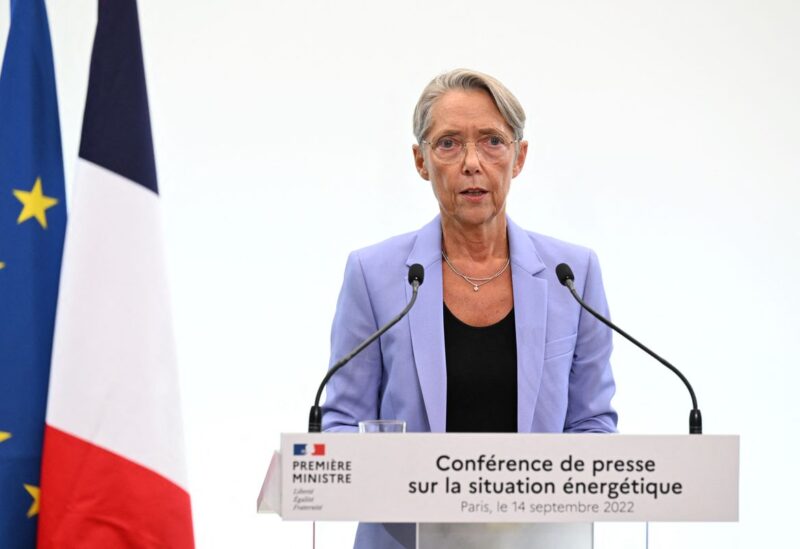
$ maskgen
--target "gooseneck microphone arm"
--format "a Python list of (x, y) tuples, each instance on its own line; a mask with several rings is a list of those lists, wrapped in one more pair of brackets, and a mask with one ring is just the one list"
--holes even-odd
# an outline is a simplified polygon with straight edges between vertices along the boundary
[(331, 366), (321, 383), (317, 391), (314, 405), (310, 408), (308, 428), (309, 433), (321, 432), (322, 416), (322, 410), (319, 404), (324, 387), (335, 373), (408, 314), (417, 299), (418, 291), (424, 279), (424, 268), (419, 264), (414, 264), (409, 268), (408, 277), (409, 283), (412, 287), (412, 296), (405, 308), (395, 317), (365, 340), (344, 357)]
[(675, 373), (682, 381), (688, 390), (691, 398), (693, 407), (690, 412), (689, 423), (689, 430), (690, 434), (702, 434), (702, 416), (697, 404), (697, 400), (693, 389), (686, 377), (675, 367), (617, 326), (597, 312), (587, 304), (583, 300), (578, 294), (574, 285), (574, 275), (569, 265), (562, 263), (556, 267), (556, 272), (559, 282), (568, 288), (575, 299), (582, 307), (603, 323), (621, 335), (666, 367)]

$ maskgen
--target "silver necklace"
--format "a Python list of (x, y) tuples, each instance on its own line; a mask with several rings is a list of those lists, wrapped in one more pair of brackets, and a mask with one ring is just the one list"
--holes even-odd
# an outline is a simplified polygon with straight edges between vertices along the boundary
[(499, 271), (488, 277), (475, 277), (466, 275), (457, 269), (450, 261), (446, 253), (442, 250), (442, 256), (447, 264), (454, 273), (463, 279), (472, 286), (474, 291), (477, 292), (481, 286), (485, 285), (499, 277), (506, 271), (510, 263), (510, 255), (509, 257), (504, 265)]

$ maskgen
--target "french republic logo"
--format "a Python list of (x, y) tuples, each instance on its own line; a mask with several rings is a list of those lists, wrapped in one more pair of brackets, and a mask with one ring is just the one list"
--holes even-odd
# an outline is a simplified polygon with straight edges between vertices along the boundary
[(293, 452), (294, 456), (325, 456), (325, 444), (293, 444)]

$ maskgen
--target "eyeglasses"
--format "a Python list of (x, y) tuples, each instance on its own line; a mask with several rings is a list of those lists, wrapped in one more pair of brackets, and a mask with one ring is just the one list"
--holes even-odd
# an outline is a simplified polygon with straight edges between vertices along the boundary
[(422, 143), (429, 145), (436, 159), (446, 164), (459, 162), (465, 154), (467, 144), (472, 142), (480, 158), (485, 162), (496, 163), (506, 160), (509, 155), (511, 144), (520, 142), (517, 140), (509, 140), (501, 135), (491, 134), (480, 137), (475, 141), (467, 141), (451, 136), (445, 136), (438, 139), (434, 142), (423, 140)]

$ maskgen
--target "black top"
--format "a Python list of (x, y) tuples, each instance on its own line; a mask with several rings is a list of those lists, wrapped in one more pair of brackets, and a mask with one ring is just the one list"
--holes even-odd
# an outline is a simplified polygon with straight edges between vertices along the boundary
[(447, 399), (446, 432), (517, 432), (517, 366), (515, 320), (513, 307), (506, 317), (494, 325), (483, 327), (470, 326), (459, 320), (444, 304), (444, 327), (447, 379)]

